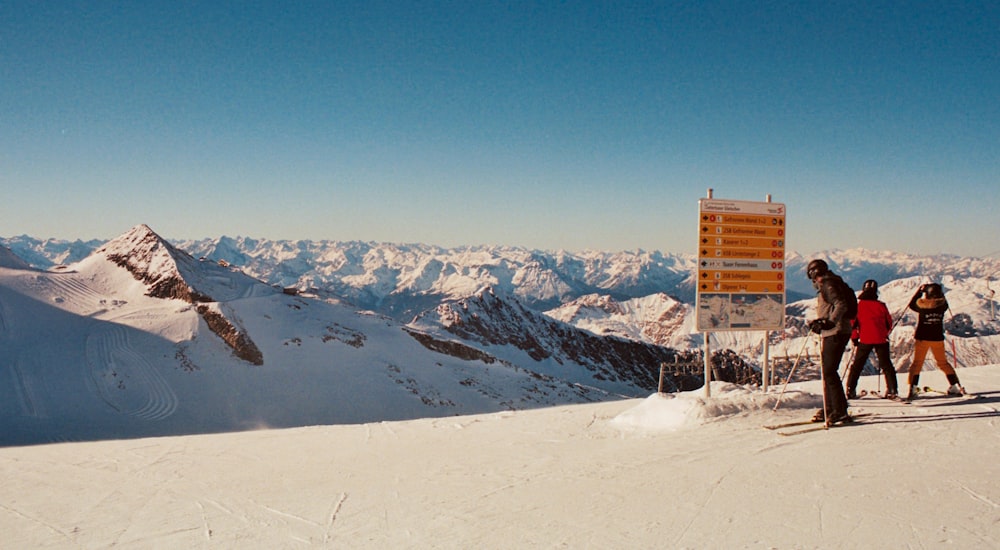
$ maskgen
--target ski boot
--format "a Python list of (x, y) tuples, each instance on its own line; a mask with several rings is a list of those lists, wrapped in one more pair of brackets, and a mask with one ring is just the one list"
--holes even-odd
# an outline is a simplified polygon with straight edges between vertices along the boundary
[(963, 387), (956, 382), (949, 387), (947, 391), (947, 395), (952, 396), (963, 396), (968, 394)]
[(853, 419), (848, 413), (844, 412), (845, 413), (836, 414), (829, 418), (826, 424), (827, 426), (831, 426), (836, 424), (840, 424), (844, 425), (853, 423)]
[(919, 391), (918, 386), (914, 384), (909, 386), (909, 392), (905, 400), (907, 403), (911, 402), (916, 398)]

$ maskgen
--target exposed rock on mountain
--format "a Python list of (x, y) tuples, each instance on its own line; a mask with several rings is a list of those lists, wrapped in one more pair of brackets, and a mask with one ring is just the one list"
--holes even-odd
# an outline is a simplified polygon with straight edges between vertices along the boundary
[[(626, 385), (654, 391), (658, 386), (660, 363), (674, 363), (679, 354), (676, 350), (615, 336), (599, 336), (551, 318), (527, 308), (514, 298), (504, 297), (492, 289), (485, 289), (472, 297), (442, 304), (435, 310), (419, 317), (411, 324), (430, 331), (443, 330), (468, 342), (476, 342), (490, 349), (513, 347), (521, 351), (538, 364), (537, 368), (543, 372), (575, 364), (587, 369), (599, 387), (614, 388), (616, 384), (625, 384), (617, 391), (625, 391)], [(671, 381), (669, 390), (679, 389)]]
[[(94, 253), (127, 270), (137, 280), (147, 285), (147, 295), (154, 298), (180, 300), (197, 305), (197, 311), (205, 321), (210, 330), (230, 346), (237, 357), (256, 365), (263, 365), (263, 356), (246, 331), (241, 329), (222, 312), (212, 295), (212, 283), (198, 284), (213, 279), (212, 271), (224, 271), (213, 276), (215, 281), (226, 281), (226, 290), (232, 290), (233, 274), (223, 267), (196, 260), (189, 254), (168, 243), (147, 226), (141, 223), (124, 234), (100, 247)], [(237, 274), (235, 278), (244, 278), (243, 285), (249, 288), (264, 285)], [(222, 292), (222, 299), (233, 297), (231, 292)]]
[(246, 332), (239, 329), (222, 313), (211, 304), (199, 304), (196, 309), (205, 321), (211, 331), (217, 335), (233, 349), (236, 356), (255, 365), (263, 365), (263, 355), (257, 346), (249, 337)]
[(127, 270), (138, 280), (148, 285), (148, 295), (155, 298), (178, 299), (191, 303), (215, 301), (212, 297), (191, 287), (181, 273), (180, 264), (194, 262), (189, 254), (178, 249), (164, 240), (146, 225), (140, 224), (124, 234), (110, 241), (95, 251), (117, 265)]

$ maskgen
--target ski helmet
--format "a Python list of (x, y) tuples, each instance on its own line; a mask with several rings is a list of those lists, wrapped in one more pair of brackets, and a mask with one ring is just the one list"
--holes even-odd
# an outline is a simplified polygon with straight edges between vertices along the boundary
[(927, 285), (926, 289), (926, 293), (927, 297), (932, 298), (943, 298), (943, 293), (941, 285), (937, 283), (932, 283)]
[(818, 276), (827, 273), (829, 270), (827, 263), (821, 259), (815, 259), (810, 262), (807, 267), (807, 275), (810, 280), (814, 279)]
[(862, 288), (863, 291), (873, 290), (877, 291), (878, 287), (877, 281), (870, 279), (864, 282)]

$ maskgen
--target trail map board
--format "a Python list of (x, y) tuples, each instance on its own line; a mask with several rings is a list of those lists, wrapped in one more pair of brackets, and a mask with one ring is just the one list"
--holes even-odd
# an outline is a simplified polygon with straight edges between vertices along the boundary
[(780, 203), (723, 200), (708, 198), (699, 200), (699, 225), (697, 295), (697, 329), (702, 332), (782, 329), (784, 325), (785, 286), (785, 205)]

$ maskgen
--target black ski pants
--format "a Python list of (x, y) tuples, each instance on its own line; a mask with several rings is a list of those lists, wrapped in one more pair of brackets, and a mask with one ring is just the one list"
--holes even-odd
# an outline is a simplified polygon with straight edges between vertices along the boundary
[(847, 372), (846, 388), (849, 395), (856, 393), (857, 385), (864, 366), (873, 350), (875, 351), (878, 366), (883, 373), (886, 383), (886, 392), (890, 394), (899, 394), (895, 369), (891, 361), (889, 342), (880, 344), (857, 344), (853, 360)]
[(850, 333), (839, 333), (829, 336), (823, 337), (822, 342), (821, 356), (824, 390), (824, 402), (827, 418), (835, 418), (846, 414), (848, 405), (843, 385), (839, 373), (840, 364), (845, 350), (850, 339)]

